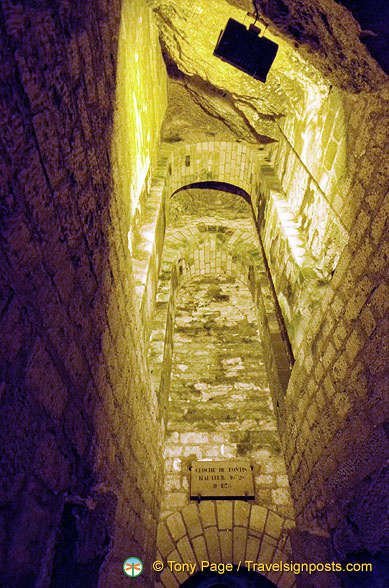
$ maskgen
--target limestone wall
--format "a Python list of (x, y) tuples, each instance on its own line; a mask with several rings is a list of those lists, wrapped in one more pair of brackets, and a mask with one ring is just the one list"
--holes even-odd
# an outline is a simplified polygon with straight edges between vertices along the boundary
[(264, 343), (266, 370), (271, 383), (272, 396), (275, 406), (279, 394), (284, 395), (289, 377), (291, 358), (281, 332), (274, 296), (264, 262), (249, 205), (239, 196), (212, 190), (186, 190), (169, 199), (169, 211), (170, 219), (166, 233), (156, 300), (156, 306), (149, 348), (149, 359), (155, 388), (158, 392), (164, 415), (168, 392), (162, 384), (170, 381), (173, 329), (177, 288), (196, 276), (209, 275), (222, 277), (226, 275), (234, 276), (249, 287), (258, 317), (258, 322)]
[(136, 280), (138, 301), (141, 312), (145, 343), (149, 341), (150, 329), (154, 314), (156, 295), (165, 236), (165, 217), (174, 193), (184, 187), (197, 182), (211, 182), (226, 183), (236, 187), (255, 199), (258, 192), (259, 161), (264, 157), (263, 152), (246, 144), (215, 140), (187, 145), (183, 147), (162, 143), (156, 153), (141, 193), (129, 236)]
[(271, 145), (272, 154), (271, 158), (284, 193), (309, 249), (319, 268), (326, 274), (333, 270), (347, 241), (350, 226), (348, 195), (352, 175), (355, 170), (348, 155), (353, 148), (347, 131), (342, 92), (332, 88), (326, 95), (307, 93), (305, 107), (284, 119), (282, 125), (282, 138), (276, 147)]
[[(286, 139), (280, 141), (278, 149), (273, 147), (269, 155), (267, 148), (258, 149), (244, 143), (224, 141), (212, 141), (174, 147), (164, 144), (160, 147), (158, 164), (143, 193), (136, 228), (133, 232), (133, 254), (135, 261), (139, 298), (142, 309), (143, 322), (146, 330), (154, 311), (153, 301), (155, 296), (159, 264), (161, 259), (165, 227), (163, 223), (164, 211), (176, 191), (196, 183), (207, 182), (227, 183), (244, 191), (251, 200), (279, 303), (293, 350), (297, 352), (312, 314), (325, 292), (328, 281), (348, 238), (348, 233), (341, 218), (330, 204), (335, 187), (328, 198)], [(344, 158), (340, 157), (337, 167), (338, 186), (343, 186), (345, 181)], [(343, 121), (343, 106), (333, 112), (327, 104), (324, 119), (333, 121), (335, 114)], [(307, 135), (309, 139), (300, 150), (313, 148), (314, 143), (308, 127)], [(319, 117), (314, 131), (320, 135), (322, 121), (315, 106), (314, 114)], [(302, 132), (307, 119), (302, 116), (298, 133)], [(287, 169), (285, 173), (279, 169), (278, 158)], [(346, 140), (342, 137), (343, 151)]]
[[(56, 586), (68, 586), (69, 577), (95, 588), (102, 563), (101, 586), (123, 586), (122, 562), (127, 555), (153, 553), (160, 498), (160, 442), (157, 407), (139, 337), (141, 329), (130, 262), (127, 233), (150, 155), (156, 143), (165, 97), (165, 72), (149, 13), (142, 2), (124, 2), (122, 22), (119, 3), (102, 1), (89, 3), (1, 3), (0, 22), (2, 108), (1, 183), (1, 315), (2, 348), (0, 374), (1, 446), (0, 585), (11, 586), (49, 585), (51, 577)], [(149, 588), (151, 580), (148, 566), (141, 585)], [(117, 92), (116, 130), (112, 142), (116, 88)], [(111, 167), (115, 172), (115, 190), (112, 182)], [(142, 101), (147, 99), (149, 111), (144, 110)], [(127, 90), (130, 83), (136, 96)]]
[[(166, 429), (164, 449), (164, 495), (161, 515), (164, 520), (179, 509), (189, 507), (189, 468), (192, 460), (205, 459), (247, 458), (253, 463), (256, 489), (255, 504), (285, 518), (288, 529), (293, 526), (293, 512), (289, 498), (288, 482), (279, 446), (274, 408), (278, 394), (283, 395), (290, 372), (281, 337), (266, 273), (260, 252), (251, 209), (241, 196), (213, 190), (190, 189), (166, 198), (166, 227), (155, 313), (149, 351), (149, 362)], [(226, 542), (226, 550), (221, 556), (210, 550), (211, 556), (227, 561), (233, 531), (212, 529), (215, 543)], [(244, 531), (237, 529), (235, 550), (245, 551)], [(172, 575), (166, 572), (162, 580), (166, 586), (176, 586)], [(273, 379), (271, 393), (269, 386), (270, 375)], [(242, 541), (240, 548), (237, 543), (239, 537)], [(200, 536), (194, 543), (202, 542)]]
[[(380, 512), (384, 503), (386, 477), (385, 462), (389, 451), (386, 422), (388, 417), (387, 392), (388, 387), (387, 372), (388, 293), (387, 278), (388, 238), (387, 230), (388, 204), (387, 192), (388, 156), (384, 148), (387, 130), (388, 92), (382, 94), (347, 99), (349, 142), (356, 147), (350, 155), (350, 168), (354, 169), (349, 201), (345, 205), (354, 209), (350, 238), (343, 252), (327, 291), (308, 328), (294, 367), (285, 403), (281, 411), (280, 427), (294, 499), (298, 526), (314, 531), (296, 541), (296, 548), (313, 557), (313, 553), (332, 553), (343, 562), (352, 553), (365, 552), (380, 553), (387, 531)], [(359, 193), (359, 200), (352, 200), (351, 193)], [(377, 581), (381, 573), (377, 567)]]
[(173, 343), (165, 451), (165, 491), (162, 512), (163, 516), (187, 504), (189, 499), (189, 468), (192, 460), (242, 458), (251, 460), (254, 470), (257, 503), (264, 505), (281, 514), (293, 517), (283, 462), (280, 452), (275, 414), (265, 365), (262, 335), (258, 330), (257, 318), (251, 294), (247, 286), (232, 275), (204, 274), (184, 285), (177, 296), (174, 322)]
[[(271, 239), (263, 244), (270, 252), (268, 259), (281, 306), (283, 287), (288, 288), (297, 282), (296, 290), (305, 296), (307, 313), (303, 312), (299, 335), (294, 339), (297, 361), (287, 395), (277, 411), (283, 449), (288, 457), (288, 470), (299, 515), (299, 531), (295, 538), (296, 552), (302, 557), (327, 559), (334, 554), (341, 559), (367, 542), (360, 532), (351, 531), (345, 518), (340, 493), (335, 507), (332, 494), (339, 485), (350, 503), (349, 510), (365, 529), (369, 529), (369, 545), (378, 550), (384, 531), (382, 526), (373, 531), (368, 521), (378, 515), (380, 499), (372, 499), (375, 492), (382, 497), (383, 461), (387, 451), (384, 390), (386, 386), (385, 314), (387, 297), (385, 279), (387, 248), (385, 233), (387, 213), (385, 196), (387, 163), (384, 151), (385, 137), (386, 96), (343, 97), (341, 104), (330, 95), (324, 108), (322, 121), (309, 141), (310, 153), (321, 154), (324, 172), (320, 177), (318, 164), (309, 172), (302, 145), (293, 150), (283, 144), (286, 172), (280, 175), (289, 191), (289, 200), (273, 169), (266, 179), (269, 197), (275, 188), (282, 197), (283, 225), (269, 205), (269, 223), (261, 233), (271, 235), (271, 220), (275, 218), (281, 246), (272, 261)], [(203, 253), (181, 247), (193, 237), (183, 231), (170, 253), (170, 261), (177, 260), (173, 289), (162, 287), (158, 304), (168, 309), (169, 319), (160, 321), (157, 326), (160, 346), (155, 352), (162, 366), (164, 343), (168, 343), (169, 363), (172, 357), (172, 323), (175, 312), (174, 292), (180, 272), (185, 271), (192, 275), (208, 269), (221, 270), (224, 266), (246, 273), (237, 257), (233, 260), (214, 253), (209, 239)], [(303, 194), (310, 182), (323, 195), (310, 199), (312, 206), (303, 207)], [(212, 437), (186, 449), (211, 454), (214, 449)], [(283, 284), (276, 279), (282, 278), (281, 263), (287, 268), (290, 262), (301, 275), (298, 283), (289, 271)], [(315, 288), (325, 268), (324, 259), (330, 260), (323, 286), (309, 293), (310, 278)], [(181, 451), (188, 440), (172, 437), (171, 452)], [(292, 244), (303, 250), (303, 267), (299, 266)], [(170, 284), (170, 277), (162, 266), (164, 285)], [(333, 167), (329, 162), (331, 149), (336, 150)], [(363, 488), (371, 488), (366, 499), (362, 497)], [(337, 534), (338, 539), (332, 544), (329, 532)], [(314, 231), (323, 238), (315, 244)], [(344, 159), (344, 141), (350, 146)], [(298, 237), (297, 243), (289, 238), (291, 234)], [(159, 383), (161, 373), (153, 373)], [(185, 487), (184, 476), (180, 481), (180, 487)], [(170, 334), (165, 340), (166, 324)]]
[(307, 88), (306, 103), (280, 123), (280, 141), (269, 146), (269, 156), (262, 162), (259, 177), (259, 194), (256, 212), (260, 232), (277, 295), (294, 353), (298, 353), (306, 329), (324, 294), (348, 238), (349, 232), (350, 211), (355, 204), (347, 198), (351, 186), (352, 166), (347, 155), (349, 147), (342, 94), (335, 90), (327, 92)]
[[(0, 578), (4, 586), (67, 585), (69, 575), (83, 574), (84, 588), (95, 587), (101, 566), (101, 587), (128, 585), (121, 568), (125, 556), (153, 554), (161, 494), (161, 449), (163, 436), (157, 399), (146, 362), (144, 324), (152, 317), (164, 232), (164, 195), (152, 181), (170, 177), (172, 191), (191, 181), (226, 181), (244, 188), (261, 210), (258, 158), (252, 149), (226, 143), (210, 156), (212, 140), (178, 150), (170, 170), (168, 160), (150, 169), (166, 104), (165, 71), (151, 18), (142, 0), (124, 1), (122, 22), (119, 1), (27, 3), (4, 1), (0, 9), (1, 85), (1, 284), (0, 447)], [(328, 282), (295, 341), (296, 360), (287, 393), (273, 398), (297, 520), (294, 550), (300, 560), (335, 557), (344, 562), (354, 553), (367, 553), (379, 560), (385, 535), (386, 458), (388, 454), (387, 359), (388, 335), (387, 134), (388, 92), (340, 96), (334, 89), (317, 109), (305, 102), (299, 115), (279, 125), (284, 138), (270, 155), (293, 225)], [(246, 277), (261, 317), (271, 317), (261, 330), (275, 350), (283, 345), (273, 308), (269, 283), (257, 281), (253, 267), (242, 262), (243, 254), (253, 254), (243, 243), (236, 258), (215, 247), (207, 259), (205, 245), (195, 257), (193, 248), (175, 249), (171, 269), (172, 286), (157, 302), (166, 313), (162, 350), (172, 357), (172, 332), (180, 270), (189, 274), (224, 266)], [(259, 484), (270, 510), (250, 504), (250, 553), (272, 558), (281, 536), (265, 529), (270, 516), (280, 531), (286, 526), (274, 494), (285, 482), (284, 474), (263, 458)], [(133, 276), (127, 233), (147, 228), (141, 213), (150, 195), (152, 252), (140, 261)], [(224, 558), (231, 556), (245, 532), (244, 513), (219, 516), (223, 537)], [(171, 436), (170, 450), (212, 455), (219, 442), (213, 435), (195, 438)], [(188, 528), (182, 533), (168, 524), (166, 555), (177, 549)], [(296, 264), (287, 241), (274, 252), (273, 277), (279, 260)], [(205, 544), (205, 523), (190, 540), (191, 550)], [(148, 588), (153, 581), (148, 559), (138, 585)], [(214, 221), (209, 226), (218, 228), (206, 245), (222, 241), (225, 234)], [(269, 551), (259, 551), (263, 530), (268, 537)], [(289, 279), (275, 289), (280, 300)], [(325, 581), (315, 577), (308, 580), (317, 588)], [(207, 555), (218, 541), (214, 531)], [(232, 441), (229, 450), (238, 452), (238, 442)], [(341, 580), (333, 577), (328, 580), (335, 587)], [(283, 371), (284, 389), (290, 373)], [(274, 210), (269, 205), (269, 228)], [(162, 584), (177, 586), (174, 578)], [(71, 536), (72, 556), (67, 554)]]

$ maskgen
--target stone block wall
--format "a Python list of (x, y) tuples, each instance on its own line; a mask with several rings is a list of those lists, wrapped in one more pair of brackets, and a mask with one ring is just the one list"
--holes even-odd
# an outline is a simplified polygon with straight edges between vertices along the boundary
[(167, 106), (167, 76), (158, 41), (158, 31), (151, 12), (144, 0), (127, 1), (123, 1), (121, 26), (119, 34), (118, 73), (116, 84), (115, 140), (112, 146), (112, 159), (115, 184), (122, 193), (126, 194), (127, 206), (121, 212), (132, 220), (140, 204), (140, 197), (150, 177), (150, 166), (154, 158), (156, 146), (159, 140), (160, 129)]
[[(152, 152), (162, 115), (164, 68), (156, 46), (157, 39), (143, 2), (125, 2), (122, 23), (120, 2), (100, 1), (91, 3), (3, 3), (0, 9), (1, 79), (1, 307), (2, 356), (0, 370), (1, 454), (0, 584), (12, 588), (49, 585), (54, 578), (57, 586), (68, 586), (69, 575), (86, 586), (96, 587), (100, 572), (100, 586), (123, 586), (122, 562), (127, 555), (153, 554), (160, 499), (160, 439), (157, 408), (139, 336), (141, 329), (128, 250), (127, 234), (132, 211), (130, 197), (142, 181), (148, 155), (141, 155), (146, 142)], [(118, 46), (119, 33), (123, 29), (146, 49), (137, 68), (158, 72), (162, 109), (154, 111), (149, 142), (142, 113), (130, 104), (135, 120), (135, 128), (121, 116), (129, 104), (121, 104), (128, 77), (123, 68), (123, 51), (135, 61), (134, 45)], [(147, 561), (141, 586), (151, 586), (151, 563)], [(115, 139), (113, 132), (116, 87), (118, 99)], [(140, 149), (141, 162), (131, 159), (136, 146)], [(93, 572), (84, 575), (93, 563)], [(128, 165), (119, 169), (125, 159)]]
[[(241, 197), (217, 191), (188, 190), (177, 194), (169, 200), (169, 212), (170, 218), (165, 238), (156, 302), (156, 309), (149, 349), (149, 361), (152, 371), (153, 379), (164, 413), (167, 401), (168, 393), (163, 384), (170, 381), (171, 364), (176, 297), (178, 290), (195, 277), (206, 275), (217, 277), (232, 276), (249, 287), (255, 306), (264, 343), (266, 370), (271, 383), (273, 401), (276, 406), (278, 396), (284, 394), (290, 373), (291, 358), (281, 332), (275, 300), (266, 270), (249, 205)], [(198, 217), (195, 213), (205, 206), (209, 208), (208, 214), (203, 211)]]
[(165, 491), (162, 516), (186, 505), (189, 499), (189, 468), (192, 460), (242, 458), (251, 460), (254, 467), (256, 501), (284, 515), (293, 517), (283, 462), (280, 452), (274, 411), (264, 359), (265, 352), (261, 343), (262, 333), (258, 333), (257, 319), (252, 297), (247, 285), (233, 277), (204, 274), (182, 286), (176, 299), (173, 340), (173, 351), (165, 448)]
[(183, 148), (173, 146), (167, 143), (162, 143), (155, 155), (139, 197), (130, 232), (130, 243), (136, 279), (138, 297), (144, 329), (144, 339), (147, 343), (150, 333), (149, 328), (154, 314), (156, 293), (165, 234), (165, 216), (170, 205), (170, 199), (176, 191), (193, 182), (225, 182), (238, 187), (254, 197), (258, 192), (258, 160), (262, 153), (246, 144), (223, 141), (212, 141), (187, 145)]
[(165, 233), (165, 208), (167, 167), (170, 153), (160, 149), (158, 153), (158, 162), (150, 168), (150, 181), (146, 183), (140, 199), (139, 213), (135, 218), (131, 228), (131, 254), (136, 282), (136, 290), (143, 332), (143, 340), (147, 347), (155, 308), (155, 303), (158, 284)]
[[(357, 162), (365, 161), (364, 152), (369, 115), (363, 117), (360, 129), (354, 133), (357, 117), (353, 100), (332, 87), (327, 96), (309, 100), (305, 108), (284, 120), (282, 127), (283, 139), (269, 147), (270, 157), (262, 163), (257, 217), (259, 229), (270, 270), (293, 350), (297, 355), (313, 316), (319, 310), (321, 298), (328, 296), (328, 286), (349, 236), (363, 193), (363, 186), (356, 179)], [(371, 180), (371, 169), (365, 164), (364, 174)], [(366, 97), (360, 99), (358, 108), (365, 109)], [(383, 144), (383, 129), (377, 140), (378, 146)], [(379, 119), (379, 115), (372, 115), (374, 121)]]
[[(387, 325), (388, 307), (387, 264), (388, 258), (388, 212), (387, 181), (388, 176), (387, 133), (388, 93), (386, 89), (381, 94), (346, 98), (349, 142), (356, 147), (350, 154), (350, 168), (355, 169), (349, 193), (359, 192), (358, 201), (351, 201), (346, 205), (355, 207), (354, 221), (350, 231), (350, 235), (327, 291), (307, 330), (293, 370), (285, 403), (281, 409), (280, 428), (294, 500), (298, 527), (312, 529), (315, 536), (320, 536), (323, 550), (344, 562), (352, 554), (364, 553), (379, 558), (388, 530), (380, 513), (386, 498), (387, 478), (385, 463), (389, 453), (387, 433), (388, 409), (387, 397), (388, 383)], [(316, 543), (302, 540), (295, 544), (308, 557), (313, 557)], [(383, 579), (377, 563), (375, 579), (381, 587)], [(313, 586), (322, 586), (318, 577), (309, 579)], [(333, 586), (341, 580), (332, 578)]]
[(282, 138), (276, 146), (272, 145), (270, 157), (291, 209), (297, 220), (306, 242), (320, 269), (327, 274), (332, 271), (347, 240), (350, 227), (348, 216), (350, 204), (347, 197), (350, 187), (350, 179), (355, 170), (348, 155), (353, 148), (348, 135), (343, 93), (336, 89), (331, 89), (326, 96), (313, 98), (308, 93), (305, 107), (300, 114), (295, 112), (285, 119), (280, 127)]
[[(191, 189), (166, 199), (166, 228), (156, 304), (156, 310), (149, 350), (149, 360), (166, 430), (164, 455), (165, 477), (162, 517), (168, 516), (189, 505), (189, 465), (194, 459), (248, 458), (253, 462), (256, 488), (255, 503), (285, 517), (293, 527), (293, 515), (283, 459), (279, 452), (274, 408), (278, 394), (284, 394), (290, 371), (274, 307), (274, 302), (263, 263), (250, 207), (240, 196), (226, 193)], [(273, 377), (271, 395), (269, 389), (269, 367)], [(200, 304), (196, 304), (201, 293), (209, 293)], [(261, 338), (266, 344), (262, 345), (257, 336), (258, 324)], [(167, 572), (163, 581), (174, 582)]]
[[(299, 226), (299, 221), (287, 199), (273, 167), (265, 162), (261, 167), (261, 186), (256, 216), (258, 228), (277, 297), (292, 348), (295, 353), (304, 337), (305, 330), (314, 311), (325, 292), (329, 277), (320, 266), (320, 262), (314, 256), (307, 242), (303, 231)], [(340, 243), (332, 245), (339, 254), (341, 247)]]
[[(1, 235), (0, 254), (2, 358), (0, 368), (1, 456), (0, 581), (9, 588), (66, 583), (66, 574), (83, 574), (93, 562), (95, 572), (83, 580), (85, 588), (96, 585), (101, 568), (100, 586), (125, 585), (121, 564), (128, 555), (153, 554), (160, 499), (162, 434), (157, 403), (145, 359), (142, 323), (128, 248), (128, 231), (137, 211), (156, 145), (166, 102), (165, 72), (150, 14), (141, 0), (121, 2), (5, 2), (0, 7), (1, 87)], [(302, 559), (314, 556), (318, 541), (303, 541), (307, 527), (339, 560), (364, 550), (379, 557), (386, 532), (382, 512), (387, 484), (384, 460), (388, 453), (387, 366), (388, 301), (387, 280), (387, 140), (388, 93), (341, 97), (333, 90), (322, 108), (316, 134), (309, 119), (287, 121), (283, 129), (286, 139), (272, 154), (285, 194), (296, 195), (289, 203), (297, 217), (302, 213), (300, 228), (314, 256), (320, 254), (330, 275), (342, 249), (334, 275), (298, 346), (296, 362), (286, 399), (276, 408), (298, 522), (297, 552)], [(244, 145), (223, 146), (224, 154), (210, 156), (212, 141), (199, 150), (193, 146), (181, 153), (172, 171), (176, 189), (191, 181), (225, 181), (238, 184), (255, 198), (257, 155), (252, 154), (243, 162)], [(151, 257), (146, 300), (152, 298), (163, 226), (155, 220), (159, 242)], [(145, 558), (145, 572), (137, 584), (148, 588), (152, 582), (151, 561)], [(203, 439), (205, 455), (213, 451), (215, 438)], [(304, 143), (291, 142), (305, 130), (310, 135)], [(71, 559), (63, 555), (71, 535), (73, 543)], [(144, 304), (142, 317), (151, 316), (150, 304)], [(208, 178), (210, 159), (217, 173)], [(344, 230), (350, 239), (344, 247)], [(170, 321), (175, 314), (171, 301)]]
[[(288, 473), (294, 487), (294, 497), (298, 515), (298, 529), (295, 540), (296, 557), (301, 560), (335, 557), (344, 562), (351, 553), (370, 549), (372, 553), (381, 551), (386, 531), (384, 524), (372, 527), (370, 521), (382, 520), (379, 504), (384, 504), (385, 458), (388, 452), (387, 437), (387, 409), (385, 397), (387, 361), (385, 333), (387, 308), (386, 266), (387, 262), (387, 185), (388, 165), (385, 150), (385, 118), (387, 114), (387, 97), (384, 92), (376, 96), (344, 97), (342, 107), (345, 112), (348, 142), (352, 146), (347, 155), (346, 175), (337, 185), (339, 190), (333, 192), (333, 198), (343, 198), (339, 219), (345, 225), (340, 234), (348, 235), (347, 223), (352, 222), (348, 244), (336, 240), (336, 254), (340, 259), (334, 273), (312, 307), (296, 349), (297, 360), (285, 402), (280, 402), (278, 420), (282, 435), (282, 444), (288, 458)], [(213, 450), (211, 438), (184, 449), (211, 455)], [(316, 587), (331, 581), (335, 586), (341, 579), (316, 576), (308, 580)], [(172, 470), (181, 450), (181, 439), (172, 438)], [(335, 121), (328, 124), (329, 134), (338, 132)], [(300, 226), (306, 244), (311, 236)], [(192, 267), (208, 261), (200, 256)], [(350, 516), (360, 530), (356, 530), (348, 520)], [(301, 578), (302, 587), (309, 578)], [(186, 487), (182, 478), (180, 487)]]
[[(153, 240), (162, 246), (164, 229), (157, 219), (163, 217), (166, 197), (168, 206), (172, 194), (183, 187), (198, 182), (225, 182), (244, 190), (251, 198), (279, 302), (292, 346), (297, 349), (303, 338), (305, 326), (309, 321), (314, 308), (324, 292), (327, 281), (347, 240), (347, 232), (323, 190), (286, 139), (280, 141), (278, 149), (271, 147), (271, 159), (277, 169), (273, 168), (266, 158), (269, 147), (258, 150), (247, 144), (224, 141), (212, 141), (176, 147), (164, 144), (160, 150), (159, 166), (155, 173), (153, 182), (159, 185), (157, 201), (147, 189), (141, 201), (148, 204), (142, 208), (133, 248), (141, 303), (147, 311), (143, 318), (146, 325), (153, 314), (157, 275), (155, 262), (161, 258), (162, 249), (147, 253), (147, 248), (153, 249)], [(335, 125), (334, 117), (344, 120), (342, 103), (337, 96), (339, 110), (331, 111), (334, 100), (324, 106), (324, 114), (319, 111), (316, 132), (322, 122), (329, 120)], [(298, 137), (303, 133), (306, 117), (301, 116), (300, 126), (294, 131)], [(336, 133), (344, 148), (345, 139), (337, 129)], [(298, 144), (302, 157), (309, 141), (305, 145)], [(344, 157), (337, 163), (343, 174)], [(290, 123), (284, 124), (291, 135)], [(309, 200), (309, 206), (304, 206), (304, 198)], [(157, 194), (154, 187), (152, 193)], [(151, 217), (156, 219), (150, 223)]]
[[(259, 151), (244, 143), (233, 143), (226, 141), (211, 141), (182, 147), (163, 144), (160, 149), (159, 162), (155, 172), (151, 191), (146, 190), (142, 199), (142, 208), (133, 248), (140, 300), (143, 310), (143, 322), (146, 326), (153, 315), (157, 279), (165, 228), (161, 221), (172, 200), (172, 194), (186, 186), (199, 182), (225, 182), (244, 190), (251, 199), (279, 303), (292, 347), (297, 350), (304, 336), (305, 327), (324, 292), (330, 274), (346, 241), (346, 233), (339, 224), (321, 192), (313, 201), (317, 203), (318, 197), (323, 206), (319, 204), (304, 211), (302, 223), (294, 199), (294, 175), (289, 175), (285, 185), (288, 190), (287, 197), (277, 176), (277, 172), (266, 158), (268, 148)], [(322, 226), (321, 233), (328, 229), (326, 246), (315, 247), (304, 226), (314, 226), (319, 220)], [(302, 164), (294, 167), (305, 174), (305, 182), (310, 176)], [(288, 154), (298, 160), (293, 150), (289, 149)], [(288, 145), (287, 141), (281, 141), (280, 146)], [(193, 237), (189, 234), (185, 238), (189, 240)], [(328, 117), (334, 116), (329, 109)], [(282, 157), (286, 156), (281, 147)], [(157, 249), (153, 243), (159, 244)]]

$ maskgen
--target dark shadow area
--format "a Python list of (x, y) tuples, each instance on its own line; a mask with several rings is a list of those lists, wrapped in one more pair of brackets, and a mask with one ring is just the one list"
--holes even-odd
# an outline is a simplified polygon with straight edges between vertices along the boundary
[(341, 574), (341, 584), (342, 588), (387, 588), (389, 585), (389, 547), (374, 555), (365, 551), (353, 554), (348, 557), (346, 561), (342, 562), (343, 568), (348, 564), (371, 564), (373, 571), (365, 571), (345, 572)]
[(371, 54), (385, 72), (389, 75), (389, 4), (388, 0), (336, 0), (341, 4), (351, 11), (354, 17), (360, 24), (362, 31), (360, 39), (365, 45)]
[(222, 573), (206, 571), (200, 572), (191, 577), (182, 584), (180, 588), (226, 588), (278, 588), (275, 584), (257, 572), (251, 571), (244, 567), (240, 567), (239, 572), (236, 565), (233, 570)]
[(229, 193), (238, 195), (242, 197), (249, 203), (251, 203), (251, 199), (249, 194), (243, 189), (231, 184), (225, 182), (209, 181), (203, 181), (190, 184), (183, 186), (174, 192), (171, 196), (172, 197), (177, 193), (184, 190), (191, 189), (217, 190), (222, 191)]
[(57, 542), (50, 588), (95, 588), (98, 584), (98, 580), (100, 569), (109, 550), (110, 538), (106, 518), (113, 518), (110, 512), (114, 507), (112, 499), (107, 497), (91, 512), (86, 506), (77, 504), (65, 504)]

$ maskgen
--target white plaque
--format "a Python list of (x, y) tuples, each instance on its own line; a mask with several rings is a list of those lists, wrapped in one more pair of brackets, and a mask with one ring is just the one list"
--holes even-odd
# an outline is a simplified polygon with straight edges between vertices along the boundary
[(249, 461), (245, 460), (229, 460), (227, 461), (198, 461), (192, 462), (190, 473), (191, 473), (190, 495), (191, 499), (230, 498), (238, 498), (255, 499), (252, 467)]

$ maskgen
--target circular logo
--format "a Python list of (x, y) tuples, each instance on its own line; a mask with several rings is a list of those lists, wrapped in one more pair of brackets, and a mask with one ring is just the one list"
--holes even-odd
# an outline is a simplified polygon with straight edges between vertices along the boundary
[(127, 559), (126, 559), (123, 565), (123, 570), (126, 575), (131, 577), (135, 577), (140, 575), (143, 569), (143, 564), (141, 560), (135, 557), (131, 557)]

